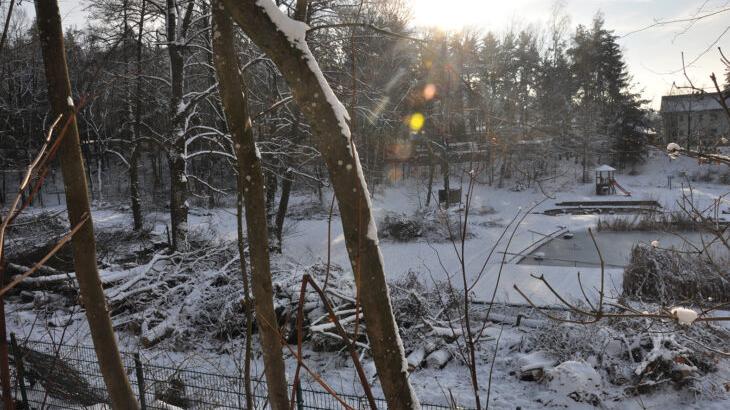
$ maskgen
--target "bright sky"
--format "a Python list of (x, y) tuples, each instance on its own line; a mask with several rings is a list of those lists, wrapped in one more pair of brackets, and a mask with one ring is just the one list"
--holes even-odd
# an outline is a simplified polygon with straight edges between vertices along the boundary
[[(681, 52), (685, 52), (686, 62), (694, 60), (730, 27), (730, 11), (700, 21), (690, 27), (685, 23), (657, 27), (619, 39), (630, 72), (638, 86), (637, 91), (643, 90), (644, 98), (651, 100), (653, 108), (658, 108), (661, 96), (669, 91), (673, 82), (686, 83), (682, 74)], [(449, 29), (466, 27), (503, 32), (512, 27), (517, 30), (531, 24), (545, 27), (550, 19), (554, 0), (410, 0), (413, 5), (413, 15), (417, 25), (434, 25)], [(702, 6), (706, 12), (730, 7), (730, 0), (564, 0), (565, 11), (571, 18), (571, 33), (577, 24), (589, 25), (598, 9), (604, 13), (607, 28), (614, 30), (618, 36), (650, 25), (657, 20), (675, 19), (694, 16)], [(714, 71), (720, 78), (724, 78), (724, 67), (720, 61), (716, 47), (721, 46), (730, 53), (730, 33), (727, 33), (712, 49), (688, 68), (688, 73), (697, 86), (710, 87), (709, 74)]]
[[(673, 81), (684, 83), (680, 53), (684, 50), (687, 61), (692, 61), (711, 45), (726, 30), (730, 30), (730, 11), (703, 20), (688, 28), (686, 23), (657, 27), (619, 39), (631, 74), (646, 99), (652, 100), (652, 106), (658, 108), (660, 97), (668, 92)], [(503, 32), (511, 27), (517, 29), (532, 24), (545, 26), (550, 17), (555, 0), (411, 0), (413, 7), (413, 16), (417, 25), (435, 25), (448, 29), (467, 27)], [(565, 9), (571, 18), (571, 32), (576, 24), (589, 24), (597, 10), (604, 12), (607, 26), (620, 35), (648, 26), (658, 19), (673, 19), (692, 16), (702, 7), (707, 11), (730, 7), (730, 0), (564, 0)], [(711, 85), (708, 76), (713, 71), (723, 78), (724, 70), (715, 47), (689, 67), (688, 71), (696, 85), (707, 87)], [(83, 26), (85, 16), (81, 0), (59, 0), (65, 25)], [(716, 44), (730, 52), (730, 32)], [(23, 2), (25, 10), (32, 16), (32, 2)]]

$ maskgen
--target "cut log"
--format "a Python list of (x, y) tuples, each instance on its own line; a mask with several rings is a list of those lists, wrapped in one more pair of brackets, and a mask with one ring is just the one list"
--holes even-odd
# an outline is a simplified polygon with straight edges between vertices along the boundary
[(451, 360), (452, 356), (448, 350), (444, 349), (440, 349), (430, 353), (426, 359), (427, 366), (431, 368), (441, 369)]
[(425, 348), (419, 347), (410, 353), (407, 357), (408, 368), (411, 372), (419, 368), (425, 357), (426, 353)]

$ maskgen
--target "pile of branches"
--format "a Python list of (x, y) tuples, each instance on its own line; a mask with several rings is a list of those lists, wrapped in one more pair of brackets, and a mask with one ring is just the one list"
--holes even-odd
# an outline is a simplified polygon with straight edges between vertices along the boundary
[(721, 266), (712, 262), (707, 257), (693, 253), (680, 252), (645, 246), (636, 246), (632, 251), (631, 262), (624, 272), (623, 291), (625, 296), (665, 304), (684, 303), (688, 301), (700, 305), (704, 305), (711, 301), (718, 303), (730, 302), (730, 274), (725, 266)]
[[(462, 233), (458, 216), (453, 215), (460, 210), (456, 209), (455, 211), (417, 211), (413, 214), (397, 213), (390, 213), (386, 214), (378, 225), (380, 238), (389, 239), (402, 242), (408, 242), (422, 240), (430, 242), (444, 242), (459, 238)], [(467, 239), (473, 238), (473, 234), (467, 230)]]
[(610, 319), (602, 326), (588, 326), (574, 323), (549, 321), (528, 335), (526, 346), (535, 351), (545, 352), (558, 363), (576, 360), (590, 362), (600, 375), (614, 385), (622, 387), (627, 395), (643, 394), (667, 385), (677, 388), (687, 388), (696, 392), (705, 392), (711, 390), (711, 379), (704, 377), (717, 370), (716, 362), (726, 354), (717, 349), (725, 345), (730, 333), (726, 328), (712, 324), (700, 326), (682, 326), (670, 321), (653, 321), (643, 318)]
[[(127, 236), (115, 234), (111, 231), (100, 234), (100, 255), (107, 255), (100, 274), (115, 328), (138, 336), (142, 344), (148, 347), (159, 344), (176, 351), (191, 350), (202, 344), (224, 347), (230, 342), (244, 339), (246, 328), (246, 307), (236, 243), (212, 240), (207, 235), (191, 233), (190, 241), (194, 242), (187, 251), (171, 252), (149, 233)], [(291, 345), (297, 344), (299, 327), (297, 323), (303, 278), (307, 275), (322, 291), (328, 304), (311, 286), (306, 289), (303, 306), (302, 338), (315, 351), (344, 351), (350, 342), (360, 351), (366, 352), (371, 348), (367, 335), (367, 318), (358, 302), (357, 291), (351, 271), (334, 264), (318, 264), (303, 267), (275, 260), (272, 269), (275, 308), (282, 339)], [(458, 342), (464, 335), (460, 305), (463, 295), (458, 292), (438, 292), (438, 285), (428, 286), (413, 272), (391, 284), (391, 294), (395, 317), (399, 325), (410, 367), (414, 369), (424, 366), (441, 367), (461, 355)], [(50, 326), (64, 326), (79, 320), (77, 284), (74, 273), (45, 267), (35, 275), (24, 280), (12, 298), (18, 308), (32, 310)], [(112, 258), (111, 242), (121, 251)], [(343, 338), (339, 325), (348, 338)], [(257, 324), (253, 323), (253, 330), (257, 333)], [(331, 309), (338, 323), (332, 320)]]
[[(189, 251), (170, 252), (164, 243), (147, 232), (122, 234), (111, 230), (99, 232), (100, 278), (104, 287), (115, 328), (129, 331), (140, 336), (141, 342), (149, 347), (169, 338), (177, 349), (183, 349), (201, 338), (225, 339), (236, 336), (245, 330), (245, 316), (242, 279), (238, 263), (238, 253), (235, 244), (211, 240), (202, 235), (189, 237), (192, 244)], [(50, 325), (69, 324), (78, 318), (78, 286), (74, 272), (45, 266), (35, 274), (21, 281), (11, 299), (22, 309), (35, 310), (38, 315), (46, 315)], [(21, 266), (13, 270), (14, 264), (10, 263), (10, 272), (27, 270)]]
[[(460, 300), (457, 295), (452, 297), (426, 286), (413, 271), (403, 278), (389, 284), (394, 314), (399, 327), (410, 370), (414, 370), (424, 366), (442, 368), (454, 358), (460, 359), (461, 354), (456, 342), (462, 335), (461, 318), (458, 313)], [(303, 340), (308, 341), (315, 351), (344, 351), (347, 347), (346, 342), (339, 334), (336, 327), (341, 326), (349, 339), (357, 348), (365, 351), (369, 350), (369, 342), (366, 336), (367, 318), (357, 302), (356, 290), (350, 273), (335, 265), (315, 265), (305, 269), (302, 273), (310, 276), (323, 290), (339, 324), (334, 323), (320, 297), (310, 289), (306, 291), (304, 306)], [(276, 306), (281, 318), (283, 336), (292, 344), (296, 343), (296, 320), (302, 275), (288, 273), (275, 279)]]

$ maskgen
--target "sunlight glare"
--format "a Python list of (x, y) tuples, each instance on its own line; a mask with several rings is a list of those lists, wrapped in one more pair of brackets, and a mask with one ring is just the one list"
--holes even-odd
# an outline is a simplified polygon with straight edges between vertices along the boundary
[(412, 9), (415, 22), (418, 26), (436, 27), (446, 30), (455, 30), (470, 26), (480, 25), (489, 22), (503, 21), (512, 17), (524, 0), (501, 1), (485, 0), (411, 0)]

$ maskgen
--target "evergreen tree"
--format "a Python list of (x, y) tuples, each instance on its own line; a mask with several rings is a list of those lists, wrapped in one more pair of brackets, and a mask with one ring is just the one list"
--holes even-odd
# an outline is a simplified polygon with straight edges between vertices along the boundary
[(566, 55), (567, 43), (565, 37), (565, 32), (568, 22), (568, 18), (561, 14), (559, 9), (554, 12), (551, 24), (550, 41), (547, 51), (541, 60), (537, 76), (537, 83), (536, 98), (541, 125), (548, 133), (557, 137), (555, 142), (559, 148), (564, 148), (569, 142), (569, 138), (572, 110), (572, 93), (574, 89), (570, 64)]
[(590, 29), (579, 25), (573, 40), (573, 46), (568, 52), (572, 59), (571, 69), (574, 78), (576, 102), (580, 107), (581, 115), (589, 115), (597, 126), (592, 135), (584, 135), (581, 143), (583, 155), (584, 168), (592, 163), (592, 158), (604, 152), (610, 152), (613, 159), (620, 166), (636, 163), (643, 158), (645, 151), (645, 144), (638, 136), (640, 129), (638, 119), (641, 113), (641, 103), (636, 95), (630, 92), (630, 79), (616, 35), (604, 27), (605, 23), (602, 14), (597, 14)]

